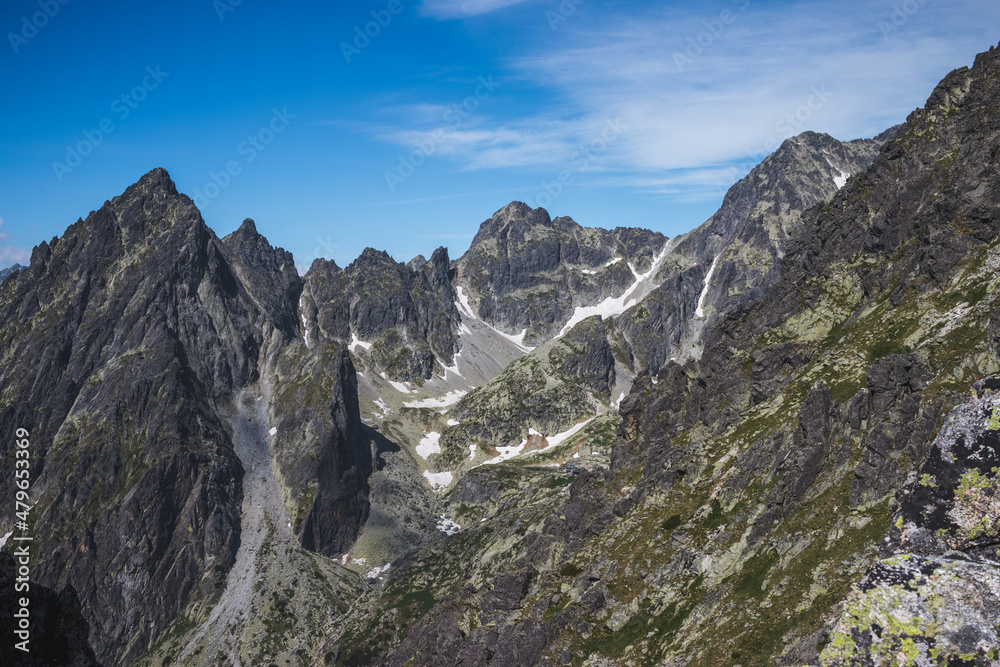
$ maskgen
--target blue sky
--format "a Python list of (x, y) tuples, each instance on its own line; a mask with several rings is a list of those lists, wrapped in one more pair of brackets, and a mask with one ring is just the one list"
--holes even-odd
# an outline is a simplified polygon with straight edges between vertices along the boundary
[(386, 250), (401, 262), (445, 244), (456, 258), (466, 249), (480, 222), (513, 199), (522, 200), (590, 226), (643, 226), (674, 236), (698, 225), (714, 212), (727, 188), (786, 137), (811, 128), (844, 139), (871, 136), (905, 119), (945, 74), (999, 41), (1000, 5), (993, 0), (883, 0), (836, 2), (561, 0), (385, 0), (345, 3), (250, 0), (179, 0), (173, 3), (7, 0), (0, 9), (0, 74), (6, 99), (0, 107), (0, 267), (26, 260), (34, 244), (57, 235), (156, 166), (167, 167), (181, 191), (197, 198), (206, 221), (221, 237), (251, 216), (270, 241), (291, 251), (304, 268), (318, 255), (346, 265), (367, 245)]

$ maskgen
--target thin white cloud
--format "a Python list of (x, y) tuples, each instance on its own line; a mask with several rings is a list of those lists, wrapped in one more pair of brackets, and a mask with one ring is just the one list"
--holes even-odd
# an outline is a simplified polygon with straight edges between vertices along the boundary
[(444, 19), (460, 18), (479, 15), (491, 12), (524, 2), (529, 0), (424, 0), (421, 5), (421, 10), (424, 14), (435, 18)]
[(14, 264), (21, 264), (26, 265), (31, 257), (28, 251), (12, 246), (0, 246), (0, 267), (8, 267)]
[[(643, 192), (678, 195), (695, 202), (717, 196), (786, 138), (807, 130), (823, 131), (843, 140), (872, 136), (899, 122), (924, 101), (951, 66), (971, 65), (971, 56), (996, 42), (991, 26), (1000, 25), (1000, 3), (960, 0), (945, 6), (929, 2), (901, 20), (889, 2), (859, 1), (849, 8), (815, 1), (774, 5), (737, 1), (711, 6), (651, 8), (629, 15), (601, 14), (593, 26), (580, 15), (560, 26), (559, 40), (540, 40), (510, 63), (508, 91), (520, 81), (545, 90), (532, 115), (505, 116), (502, 108), (487, 109), (433, 143), (435, 155), (452, 160), (467, 170), (507, 168), (601, 172), (609, 176), (594, 182), (625, 184)], [(434, 127), (408, 121), (405, 126), (380, 131), (381, 139), (411, 148), (432, 142)], [(510, 2), (436, 2), (424, 4), (453, 12), (490, 11)], [(609, 120), (626, 128), (608, 142), (601, 135)]]

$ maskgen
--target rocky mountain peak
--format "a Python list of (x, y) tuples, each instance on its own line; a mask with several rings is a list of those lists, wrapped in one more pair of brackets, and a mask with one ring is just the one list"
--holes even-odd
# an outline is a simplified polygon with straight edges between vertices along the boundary
[(234, 234), (249, 236), (259, 236), (254, 220), (250, 218), (246, 218)]
[(472, 243), (473, 247), (482, 243), (501, 238), (523, 238), (528, 230), (536, 228), (552, 228), (552, 219), (547, 211), (542, 208), (533, 209), (523, 202), (514, 201), (493, 214), (489, 220), (483, 222)]
[(88, 217), (86, 222), (95, 227), (117, 227), (120, 232), (122, 243), (127, 246), (137, 246), (152, 238), (171, 230), (208, 232), (200, 213), (190, 198), (179, 193), (165, 168), (156, 168), (145, 174), (134, 184), (130, 186), (120, 195), (105, 203), (100, 210)]

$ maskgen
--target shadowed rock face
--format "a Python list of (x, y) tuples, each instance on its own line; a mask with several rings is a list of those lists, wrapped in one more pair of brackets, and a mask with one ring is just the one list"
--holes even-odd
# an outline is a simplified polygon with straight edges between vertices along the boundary
[[(248, 222), (223, 243), (206, 227), (190, 199), (178, 193), (166, 172), (158, 168), (57, 238), (34, 249), (31, 266), (0, 286), (0, 340), (4, 340), (0, 377), (6, 390), (0, 402), (0, 427), (7, 433), (23, 427), (31, 432), (36, 563), (32, 574), (41, 585), (76, 588), (98, 657), (115, 665), (135, 660), (182, 611), (197, 612), (216, 598), (239, 545), (243, 469), (218, 410), (239, 389), (256, 381), (298, 331), (295, 313), (300, 284), (288, 253), (271, 248)], [(337, 476), (320, 485), (319, 514), (332, 493), (362, 497), (331, 519), (315, 520), (305, 543), (324, 552), (347, 540), (337, 532), (355, 533), (364, 516), (364, 467), (355, 466), (351, 475)], [(368, 458), (368, 445), (350, 433), (359, 422), (341, 419), (341, 430), (325, 440), (326, 453), (356, 445)], [(351, 384), (343, 380), (344, 392), (328, 398), (328, 411), (349, 411)], [(7, 485), (1, 494), (7, 503), (14, 489)], [(340, 520), (347, 528), (330, 527)]]
[[(0, 609), (4, 618), (0, 628), (5, 640), (0, 649), (0, 659), (6, 665), (16, 665), (28, 667), (48, 667), (57, 665), (69, 667), (99, 667), (98, 662), (88, 642), (89, 626), (81, 613), (79, 600), (75, 591), (69, 587), (59, 592), (36, 584), (31, 584), (30, 591), (16, 593), (15, 586), (17, 564), (15, 558), (8, 553), (0, 553)], [(21, 641), (14, 633), (18, 625), (13, 616), (20, 608), (19, 597), (28, 596), (30, 620), (28, 653), (15, 648), (13, 643)]]
[(302, 304), (302, 316), (307, 330), (346, 344), (354, 338), (371, 344), (370, 355), (377, 371), (396, 381), (428, 380), (435, 371), (441, 372), (441, 364), (450, 365), (458, 349), (457, 338), (459, 319), (447, 248), (438, 248), (428, 262), (419, 256), (408, 265), (395, 262), (387, 253), (369, 248), (343, 271), (332, 261), (316, 260), (307, 275)]

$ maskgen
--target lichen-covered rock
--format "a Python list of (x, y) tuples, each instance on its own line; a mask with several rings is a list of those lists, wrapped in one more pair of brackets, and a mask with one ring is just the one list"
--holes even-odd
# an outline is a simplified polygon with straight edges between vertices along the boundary
[(901, 665), (953, 667), (990, 667), (1000, 660), (1000, 567), (947, 557), (926, 558), (909, 553), (881, 560), (847, 598), (844, 613), (820, 658), (822, 667), (873, 667), (879, 665)]
[(925, 463), (900, 490), (894, 521), (880, 548), (880, 560), (849, 595), (844, 612), (820, 661), (824, 667), (886, 664), (987, 666), (1000, 661), (1000, 426), (1000, 380), (992, 378), (977, 383), (974, 398), (950, 412)]

